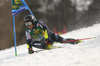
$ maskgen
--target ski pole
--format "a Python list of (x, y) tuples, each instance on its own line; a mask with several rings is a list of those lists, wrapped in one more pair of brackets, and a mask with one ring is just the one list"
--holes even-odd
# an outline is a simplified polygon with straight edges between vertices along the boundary
[(38, 53), (38, 52), (47, 50), (45, 49), (41, 49), (43, 50), (35, 50), (34, 52)]
[(63, 41), (64, 42), (70, 42), (82, 40), (94, 39), (97, 37), (91, 37), (93, 38), (89, 38), (77, 39), (73, 40)]

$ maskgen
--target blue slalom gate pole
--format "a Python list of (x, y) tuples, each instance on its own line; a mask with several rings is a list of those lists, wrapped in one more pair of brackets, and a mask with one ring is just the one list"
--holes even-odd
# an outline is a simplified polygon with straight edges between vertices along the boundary
[(34, 20), (36, 20), (35, 16), (33, 14), (30, 9), (28, 9), (31, 14), (34, 18)]
[(32, 12), (24, 0), (20, 0), (23, 2), (24, 2), (24, 3), (26, 6), (28, 10), (34, 18), (35, 21), (36, 19)]
[(14, 38), (15, 50), (15, 56), (17, 56), (17, 52), (16, 43), (16, 36), (15, 25), (15, 20), (13, 15), (13, 28), (14, 34)]

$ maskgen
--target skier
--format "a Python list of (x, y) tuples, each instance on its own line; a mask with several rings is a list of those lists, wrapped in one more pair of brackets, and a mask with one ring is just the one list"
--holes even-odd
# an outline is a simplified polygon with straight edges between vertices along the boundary
[(54, 42), (66, 43), (75, 44), (81, 42), (79, 40), (77, 41), (69, 42), (65, 42), (63, 41), (73, 40), (75, 39), (67, 38), (69, 39), (64, 39), (64, 38), (56, 34), (49, 30), (46, 24), (40, 20), (34, 20), (34, 17), (31, 15), (27, 15), (24, 19), (25, 24), (27, 28), (25, 32), (26, 33), (27, 43), (28, 53), (30, 54), (34, 53), (34, 49), (33, 51), (32, 46), (42, 49), (51, 49), (53, 45)]

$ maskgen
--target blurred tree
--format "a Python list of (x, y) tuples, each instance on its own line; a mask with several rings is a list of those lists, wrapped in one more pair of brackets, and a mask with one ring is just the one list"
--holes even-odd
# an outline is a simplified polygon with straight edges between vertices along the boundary
[(44, 22), (46, 22), (52, 31), (54, 26), (58, 29), (56, 30), (59, 31), (63, 30), (64, 23), (66, 26), (67, 24), (68, 29), (66, 30), (70, 31), (68, 30), (72, 30), (73, 25), (72, 27), (73, 23), (74, 21), (75, 23), (75, 14), (74, 7), (72, 7), (71, 2), (70, 0), (60, 0), (60, 2), (58, 2), (54, 0), (42, 0), (43, 3), (44, 1), (46, 8), (45, 16), (46, 16), (44, 20)]
[(92, 26), (93, 24), (100, 23), (99, 19), (100, 17), (100, 6), (99, 8), (100, 4), (100, 0), (93, 0), (93, 3), (89, 6), (89, 10), (84, 13), (77, 22), (79, 22), (76, 24), (79, 26), (74, 28), (77, 29), (84, 27)]
[[(67, 31), (69, 31), (72, 30), (72, 28), (74, 25), (75, 24), (74, 22), (75, 22), (75, 10), (74, 10), (74, 7), (72, 7), (71, 2), (70, 0), (61, 0), (61, 1), (58, 6), (56, 6), (55, 10), (56, 10), (55, 14), (58, 21), (57, 20), (59, 26), (58, 26), (59, 27), (58, 29), (62, 30), (63, 29), (63, 24), (65, 24), (67, 26)], [(61, 27), (60, 25), (62, 25)], [(60, 28), (61, 28), (61, 29)]]

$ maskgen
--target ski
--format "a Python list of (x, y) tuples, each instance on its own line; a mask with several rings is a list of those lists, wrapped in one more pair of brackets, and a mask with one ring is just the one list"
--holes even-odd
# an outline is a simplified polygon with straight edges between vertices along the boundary
[(54, 46), (54, 45), (50, 48), (52, 49), (46, 49), (36, 50), (33, 52), (38, 53), (42, 51), (49, 50), (60, 48), (63, 48), (59, 46)]
[[(86, 38), (73, 40), (65, 41), (63, 42), (67, 42), (78, 41), (76, 44), (78, 44), (82, 42), (84, 42), (84, 40), (93, 39), (97, 38), (95, 37), (91, 37), (93, 38)], [(58, 48), (63, 48), (60, 46), (56, 46), (54, 45), (50, 48), (52, 49), (46, 49), (36, 50), (33, 52), (38, 53), (42, 51), (49, 50), (50, 50)], [(46, 44), (49, 45), (49, 44), (50, 43)]]
[(89, 38), (77, 39), (73, 40), (63, 41), (63, 43), (68, 42), (78, 41), (79, 42), (75, 44), (77, 44), (83, 42), (85, 40), (91, 39), (95, 39), (97, 37), (91, 37), (93, 38)]
[(36, 53), (47, 50), (45, 49), (41, 49), (43, 50), (37, 50), (33, 51)]

